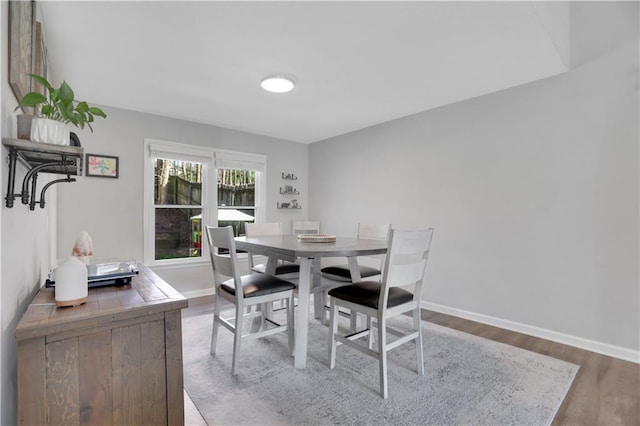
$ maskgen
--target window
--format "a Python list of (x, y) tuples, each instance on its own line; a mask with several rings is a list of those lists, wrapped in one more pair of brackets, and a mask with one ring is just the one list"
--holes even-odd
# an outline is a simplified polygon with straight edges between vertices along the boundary
[(233, 226), (235, 236), (245, 235), (245, 223), (251, 223), (255, 222), (256, 211), (255, 202), (255, 194), (256, 172), (249, 170), (225, 169), (217, 169), (217, 186), (218, 226)]
[(155, 239), (154, 260), (197, 257), (202, 257), (202, 215), (204, 206), (202, 202), (203, 164), (162, 158), (155, 158), (154, 163), (154, 181)]
[(145, 168), (144, 262), (150, 265), (203, 262), (209, 262), (206, 241), (201, 228), (206, 225), (233, 226), (236, 235), (244, 235), (244, 224), (248, 222), (264, 222), (264, 214), (261, 198), (265, 192), (263, 174), (266, 167), (265, 156), (155, 140), (145, 140), (146, 155)]

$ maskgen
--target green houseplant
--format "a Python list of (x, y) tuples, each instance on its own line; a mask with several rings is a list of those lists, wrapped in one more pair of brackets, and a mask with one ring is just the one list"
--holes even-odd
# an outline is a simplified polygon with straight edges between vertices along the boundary
[(92, 124), (96, 116), (106, 118), (106, 114), (99, 108), (90, 106), (84, 101), (77, 101), (71, 87), (64, 81), (56, 88), (44, 77), (34, 74), (28, 74), (46, 89), (46, 95), (39, 92), (30, 92), (24, 95), (16, 109), (22, 106), (34, 108), (35, 116), (31, 129), (31, 139), (39, 142), (43, 142), (68, 145), (69, 138), (68, 123), (82, 129), (86, 126), (93, 132)]

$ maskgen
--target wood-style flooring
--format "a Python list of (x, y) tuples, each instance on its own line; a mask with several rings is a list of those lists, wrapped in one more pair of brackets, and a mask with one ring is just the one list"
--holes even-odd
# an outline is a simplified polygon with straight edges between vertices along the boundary
[[(422, 318), (433, 323), (546, 355), (576, 364), (580, 367), (575, 379), (553, 422), (554, 425), (598, 425), (609, 426), (613, 425), (640, 426), (640, 365), (565, 345), (479, 323), (423, 309)], [(189, 307), (183, 311), (183, 317), (198, 315), (204, 313), (212, 313), (214, 296), (206, 296), (189, 300)], [(185, 411), (185, 425), (207, 425), (194, 407)], [(185, 392), (186, 407), (192, 406), (191, 402)]]

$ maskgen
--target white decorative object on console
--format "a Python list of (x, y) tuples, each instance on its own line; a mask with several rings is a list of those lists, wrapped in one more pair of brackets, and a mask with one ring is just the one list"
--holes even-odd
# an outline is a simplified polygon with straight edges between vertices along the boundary
[(56, 270), (55, 302), (58, 307), (77, 306), (86, 302), (88, 294), (88, 275), (86, 266), (76, 256), (70, 256), (67, 260), (60, 265)]

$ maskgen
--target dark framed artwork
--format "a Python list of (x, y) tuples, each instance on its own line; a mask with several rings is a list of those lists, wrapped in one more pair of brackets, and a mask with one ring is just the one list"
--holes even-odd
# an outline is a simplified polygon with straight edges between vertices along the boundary
[[(27, 1), (9, 1), (9, 83), (18, 101), (19, 102), (25, 94), (29, 92), (31, 88), (31, 78), (27, 75), (32, 72), (32, 49), (33, 39), (35, 3), (31, 0)], [(22, 107), (24, 113), (31, 113), (31, 108)]]
[(87, 153), (85, 158), (86, 170), (86, 176), (97, 177), (118, 178), (119, 174), (119, 157), (115, 156), (102, 155), (98, 154), (91, 154)]

